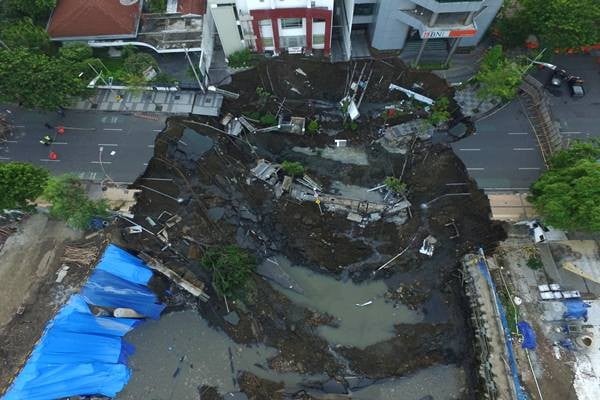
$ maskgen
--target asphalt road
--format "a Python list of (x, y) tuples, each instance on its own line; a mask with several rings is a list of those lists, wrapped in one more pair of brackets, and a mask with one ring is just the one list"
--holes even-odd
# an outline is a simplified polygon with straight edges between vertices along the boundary
[[(537, 141), (520, 103), (517, 99), (495, 113), (476, 122), (476, 134), (453, 144), (453, 149), (466, 166), (470, 174), (477, 182), (479, 187), (489, 192), (497, 191), (525, 192), (545, 169)], [(558, 125), (562, 135), (569, 140), (584, 140), (594, 137), (600, 137), (600, 126), (597, 115), (600, 111), (600, 66), (593, 55), (561, 55), (554, 58), (553, 63), (573, 74), (581, 77), (585, 80), (586, 96), (578, 99), (570, 97), (566, 83), (559, 88), (549, 87), (547, 92), (550, 102), (553, 119)], [(542, 83), (548, 82), (552, 73), (543, 69), (533, 71), (532, 75)]]
[(527, 190), (545, 168), (536, 139), (518, 101), (513, 101), (494, 114), (476, 122), (476, 134), (461, 140), (452, 145), (455, 152), (465, 165), (469, 173), (476, 181), (479, 187), (489, 192), (494, 191), (507, 191), (522, 192)]
[[(2, 111), (11, 110), (10, 118), (13, 128), (13, 133), (6, 143), (0, 143), (0, 162), (19, 161), (29, 162), (44, 167), (57, 174), (64, 173), (73, 173), (84, 179), (98, 181), (109, 179), (121, 183), (131, 183), (143, 172), (153, 153), (154, 139), (164, 126), (164, 117), (157, 121), (125, 114), (91, 111), (75, 111), (67, 110), (64, 118), (57, 113), (25, 110), (14, 107), (2, 107)], [(55, 138), (53, 144), (49, 147), (38, 142), (45, 134)], [(46, 122), (53, 126), (65, 126), (65, 133), (60, 135), (45, 126)], [(48, 157), (51, 150), (58, 154), (58, 160), (52, 160)]]

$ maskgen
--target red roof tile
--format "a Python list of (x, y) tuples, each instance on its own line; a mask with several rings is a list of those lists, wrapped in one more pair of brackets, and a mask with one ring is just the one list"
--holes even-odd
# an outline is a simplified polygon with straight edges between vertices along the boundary
[(206, 11), (206, 0), (178, 0), (177, 12), (183, 14), (191, 14), (204, 15)]
[(136, 35), (141, 11), (140, 7), (141, 1), (138, 1), (131, 5), (123, 5), (120, 0), (58, 0), (47, 29), (50, 38), (110, 36), (119, 36), (128, 37)]

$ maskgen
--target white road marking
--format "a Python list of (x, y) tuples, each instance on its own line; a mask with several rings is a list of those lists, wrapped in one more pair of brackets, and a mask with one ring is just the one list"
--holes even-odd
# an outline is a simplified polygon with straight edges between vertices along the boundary
[(154, 129), (151, 131), (156, 132), (162, 132), (162, 129)]
[(52, 142), (52, 144), (57, 145), (66, 145), (69, 143), (65, 142)]
[(113, 143), (106, 144), (100, 143), (102, 144), (98, 144), (98, 146), (107, 146), (118, 147), (118, 144), (111, 144)]
[(25, 128), (25, 125), (13, 125), (13, 127), (18, 128)]
[(528, 135), (528, 132), (507, 132), (508, 135)]
[(570, 132), (571, 131), (568, 131), (564, 132), (559, 132), (562, 134), (567, 134), (572, 135), (583, 134), (583, 132), (574, 131)]
[(187, 146), (187, 143), (183, 142), (185, 141), (179, 140), (179, 144), (180, 143), (186, 146)]
[(461, 148), (458, 150), (463, 151), (479, 151), (482, 149), (476, 148)]
[[(173, 181), (173, 179), (171, 178), (154, 178), (148, 177), (150, 178), (141, 178), (145, 180), (160, 181)], [(146, 163), (145, 165), (147, 165)]]
[(148, 166), (148, 163), (145, 163), (142, 165), (147, 166)]
[(14, 140), (6, 140), (5, 143), (18, 143), (18, 141)]
[(518, 168), (518, 170), (539, 170), (542, 168), (538, 167), (522, 167)]
[(103, 128), (104, 131), (123, 131), (123, 129), (121, 128)]
[(56, 159), (58, 160), (44, 159), (40, 159), (40, 161), (45, 162), (59, 162), (62, 160)]
[(536, 149), (533, 148), (513, 148), (514, 151), (532, 151)]
[(485, 169), (482, 167), (467, 167), (469, 168), (465, 168), (469, 171), (481, 171)]
[(101, 161), (103, 162), (97, 161), (92, 161), (89, 163), (96, 164), (110, 164), (113, 162), (107, 161)]
[(6, 157), (0, 157), (0, 160), (9, 160), (12, 158)]
[(65, 125), (64, 129), (67, 130), (71, 130), (88, 131), (94, 131), (97, 129), (95, 128), (86, 128), (70, 127), (66, 127)]
[(150, 148), (154, 148), (154, 145), (149, 145), (146, 147)]

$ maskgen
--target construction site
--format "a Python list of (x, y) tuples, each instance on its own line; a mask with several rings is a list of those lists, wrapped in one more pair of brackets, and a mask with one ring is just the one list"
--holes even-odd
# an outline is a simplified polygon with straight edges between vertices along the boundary
[[(35, 345), (33, 361), (52, 328), (40, 339), (49, 319), (56, 326), (69, 306), (80, 311), (84, 300), (96, 318), (121, 317), (127, 325), (118, 336), (136, 347), (135, 354), (128, 354), (129, 374), (119, 368), (122, 386), (107, 385), (104, 391), (72, 393), (51, 398), (91, 395), (128, 399), (400, 399), (501, 399), (510, 385), (500, 373), (501, 362), (488, 367), (484, 360), (499, 346), (486, 338), (471, 296), (480, 289), (467, 277), (482, 249), (491, 254), (506, 235), (501, 224), (490, 219), (490, 203), (447, 144), (455, 139), (446, 129), (465, 119), (451, 99), (448, 120), (436, 125), (427, 120), (437, 99), (453, 97), (453, 89), (433, 74), (406, 69), (400, 62), (386, 60), (333, 64), (284, 57), (260, 61), (255, 68), (234, 75), (232, 84), (216, 89), (225, 97), (219, 117), (171, 117), (154, 143), (154, 154), (145, 171), (130, 188), (132, 203), (120, 204), (112, 219), (97, 232), (84, 234), (66, 231), (23, 259), (36, 283), (7, 294), (16, 306), (2, 321), (0, 393), (7, 393), (7, 399), (19, 399), (19, 393), (34, 393), (22, 371), (32, 374), (27, 359)], [(256, 259), (256, 271), (237, 298), (223, 297), (214, 288), (209, 270), (200, 264), (207, 250), (228, 244), (244, 249)], [(33, 235), (24, 238), (22, 228), (7, 228), (1, 262), (14, 261), (26, 246), (37, 249)], [(116, 303), (98, 292), (103, 281), (110, 287), (136, 288), (141, 303)], [(59, 229), (43, 215), (23, 217), (30, 230)], [(144, 270), (126, 275), (112, 264), (118, 258)], [(142, 325), (126, 322), (140, 318), (149, 320)], [(100, 379), (107, 370), (86, 374)], [(302, 166), (291, 173), (288, 164)]]

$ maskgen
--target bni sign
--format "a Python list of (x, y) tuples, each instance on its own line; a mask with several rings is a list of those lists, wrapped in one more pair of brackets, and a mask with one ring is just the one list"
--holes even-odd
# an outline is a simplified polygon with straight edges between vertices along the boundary
[(441, 30), (423, 31), (420, 35), (422, 39), (450, 38), (469, 37), (473, 36), (477, 33), (477, 29), (464, 29), (460, 30)]

